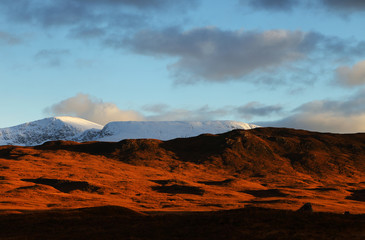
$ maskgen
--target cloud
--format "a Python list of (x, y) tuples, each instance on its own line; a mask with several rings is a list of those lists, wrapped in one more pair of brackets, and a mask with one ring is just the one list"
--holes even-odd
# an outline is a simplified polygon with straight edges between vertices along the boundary
[(146, 116), (146, 119), (152, 121), (197, 121), (212, 120), (216, 120), (221, 119), (228, 116), (231, 112), (226, 108), (211, 109), (208, 105), (195, 109), (171, 108), (167, 105), (161, 105), (162, 108), (159, 108), (159, 105), (155, 105), (155, 109), (150, 107), (150, 111), (152, 114)]
[(71, 29), (69, 33), (69, 36), (73, 38), (84, 39), (89, 39), (100, 38), (107, 34), (105, 29), (101, 27), (87, 26), (78, 26), (76, 27)]
[[(106, 103), (101, 100), (96, 99), (86, 94), (78, 94), (75, 96), (64, 100), (45, 109), (45, 113), (53, 115), (69, 115), (79, 117), (101, 124), (105, 124), (111, 121), (139, 121), (143, 120), (156, 121), (192, 121), (215, 120), (231, 119), (232, 115), (237, 117), (235, 119), (243, 119), (248, 120), (255, 117), (269, 116), (277, 114), (283, 114), (283, 108), (279, 105), (266, 105), (256, 102), (252, 102), (239, 106), (227, 106), (219, 108), (212, 108), (207, 105), (196, 109), (172, 108), (166, 104), (146, 105), (142, 107), (144, 114), (140, 111), (126, 110), (122, 110), (112, 103)], [(314, 131), (343, 133), (356, 132), (365, 132), (365, 88), (356, 94), (343, 100), (324, 100), (312, 101), (304, 104), (293, 110), (290, 115), (277, 121), (267, 122), (256, 122), (256, 124), (263, 126), (295, 128)]]
[(123, 110), (113, 103), (103, 102), (102, 100), (94, 98), (87, 94), (80, 93), (75, 96), (68, 98), (53, 105), (45, 109), (44, 112), (48, 115), (56, 116), (59, 115), (68, 115), (82, 118), (101, 124), (105, 124), (111, 121), (196, 121), (215, 120), (230, 119), (234, 116), (239, 119), (250, 120), (254, 117), (258, 116), (261, 117), (280, 113), (283, 109), (278, 105), (269, 106), (256, 102), (252, 102), (239, 106), (226, 106), (218, 108), (212, 108), (207, 105), (193, 109), (181, 108), (173, 108), (166, 104), (150, 104), (142, 106), (140, 110)]
[(159, 10), (167, 8), (175, 7), (180, 8), (180, 10), (191, 7), (196, 6), (197, 2), (197, 0), (173, 0), (175, 1), (167, 0), (75, 0), (82, 3), (91, 4), (103, 5), (116, 6), (129, 6), (134, 7), (140, 9), (155, 9)]
[[(357, 41), (330, 36), (326, 36), (316, 32), (308, 32), (284, 30), (250, 31), (238, 30), (234, 31), (211, 27), (196, 28), (184, 31), (177, 27), (173, 27), (160, 30), (144, 30), (125, 38), (115, 37), (107, 39), (104, 43), (108, 46), (114, 48), (128, 48), (135, 53), (158, 58), (165, 57), (173, 59), (171, 64), (166, 67), (177, 84), (194, 84), (201, 81), (212, 82), (243, 81), (271, 85), (281, 85), (289, 83), (304, 84), (315, 81), (320, 71), (328, 71), (329, 64), (338, 64), (338, 62), (350, 61), (357, 57), (362, 56), (365, 52), (365, 41)], [(307, 72), (303, 78), (303, 71)], [(307, 80), (310, 74), (311, 81)]]
[(255, 8), (256, 9), (262, 9), (280, 11), (285, 11), (290, 10), (298, 4), (298, 1), (294, 0), (240, 0), (241, 4), (247, 4), (251, 7)]
[(262, 104), (258, 102), (251, 102), (239, 107), (235, 109), (238, 114), (243, 118), (245, 119), (249, 119), (249, 120), (256, 116), (261, 116), (259, 117), (265, 116), (269, 116), (273, 114), (278, 114), (282, 112), (283, 111), (283, 107), (279, 105), (271, 105), (267, 106)]
[(80, 94), (62, 101), (51, 106), (45, 109), (45, 113), (53, 115), (69, 115), (78, 117), (86, 119), (103, 125), (109, 122), (114, 121), (135, 121), (144, 120), (144, 117), (139, 113), (135, 111), (129, 110), (122, 110), (118, 108), (115, 104), (111, 103), (105, 103), (101, 100), (95, 99), (86, 94)]
[(320, 10), (327, 10), (333, 13), (350, 14), (352, 13), (365, 11), (365, 2), (362, 0), (309, 0), (248, 0), (240, 0), (240, 4), (243, 6), (248, 6), (252, 8), (257, 10), (278, 11), (288, 11), (299, 8), (311, 9)]
[[(52, 1), (30, 0), (1, 0), (0, 4), (3, 15), (7, 16), (11, 21), (20, 23), (35, 24), (45, 27), (76, 26), (81, 25), (103, 26), (107, 29), (118, 21), (125, 23), (123, 27), (127, 27), (126, 23), (131, 24), (138, 24), (137, 19), (145, 21), (140, 15), (152, 10), (161, 12), (168, 10), (174, 10), (179, 11), (192, 8), (197, 5), (198, 0), (177, 0), (173, 1), (167, 0), (72, 0)], [(134, 14), (127, 13), (132, 8)], [(136, 25), (129, 25), (130, 29)]]
[(8, 17), (13, 22), (38, 24), (45, 27), (68, 25), (73, 25), (81, 22), (85, 19), (90, 19), (97, 17), (89, 9), (81, 5), (76, 1), (72, 1), (68, 0), (64, 1), (54, 1), (22, 0), (13, 1), (9, 0), (4, 0), (0, 2), (0, 4), (4, 15)]
[(166, 104), (147, 104), (149, 105), (145, 105), (141, 108), (145, 111), (148, 112), (155, 114), (160, 114), (166, 112), (169, 108), (170, 107)]
[(355, 86), (364, 85), (365, 83), (365, 60), (357, 63), (351, 67), (345, 66), (341, 66), (336, 69), (337, 81), (341, 84), (347, 86), (353, 87)]
[(44, 49), (35, 54), (35, 59), (46, 63), (48, 66), (55, 67), (60, 66), (62, 62), (62, 58), (66, 57), (66, 56), (70, 55), (70, 51), (66, 49)]
[(12, 45), (16, 45), (21, 43), (22, 41), (23, 40), (18, 37), (12, 34), (5, 32), (0, 31), (0, 44), (3, 43), (1, 44)]
[(327, 100), (313, 101), (302, 105), (293, 111), (292, 115), (275, 122), (267, 122), (257, 123), (265, 126), (269, 126), (284, 127), (304, 129), (308, 130), (324, 132), (349, 133), (350, 132), (365, 132), (365, 90), (361, 90), (357, 94), (342, 101)]
[(128, 47), (133, 51), (140, 54), (158, 57), (164, 56), (177, 58), (178, 61), (168, 67), (179, 81), (185, 83), (192, 83), (202, 80), (220, 82), (231, 80), (242, 80), (241, 78), (256, 71), (267, 71), (306, 58), (311, 52), (315, 50), (323, 37), (319, 34), (313, 33), (305, 33), (300, 31), (272, 30), (262, 32), (254, 31), (227, 31), (214, 27), (206, 27), (204, 28), (198, 28), (187, 31), (182, 31), (178, 28), (170, 28), (159, 31), (148, 30), (139, 32), (133, 36), (122, 40), (116, 39), (109, 39), (108, 44), (114, 47)]
[(230, 118), (234, 117), (238, 119), (242, 119), (245, 121), (249, 121), (256, 117), (270, 116), (274, 114), (280, 114), (282, 111), (282, 107), (279, 105), (265, 105), (258, 102), (251, 102), (241, 106), (226, 106), (219, 108), (212, 108), (207, 105), (194, 109), (175, 109), (171, 108), (167, 105), (163, 104), (152, 105), (148, 105), (143, 108), (146, 111), (152, 113), (152, 115), (146, 115), (146, 119), (151, 120), (165, 121), (172, 120), (197, 120), (195, 121), (204, 120), (218, 120)]
[(365, 11), (365, 1), (361, 0), (345, 0), (347, 1), (339, 0), (321, 0), (322, 4), (328, 8), (332, 10), (336, 10), (349, 13), (353, 12), (364, 11)]

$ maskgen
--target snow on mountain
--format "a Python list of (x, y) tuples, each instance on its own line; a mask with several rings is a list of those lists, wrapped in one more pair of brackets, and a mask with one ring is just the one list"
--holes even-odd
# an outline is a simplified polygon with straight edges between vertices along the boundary
[(119, 141), (123, 139), (151, 138), (163, 140), (168, 140), (176, 138), (180, 138), (196, 136), (205, 133), (217, 134), (227, 132), (236, 129), (251, 129), (257, 127), (256, 125), (233, 121), (136, 121), (125, 121), (121, 122), (111, 122), (107, 124), (96, 138), (99, 141)]
[(116, 142), (125, 139), (151, 138), (163, 140), (168, 140), (176, 138), (191, 137), (206, 133), (216, 134), (230, 131), (234, 129), (251, 129), (257, 127), (256, 125), (233, 121), (131, 121), (111, 122), (104, 126), (80, 118), (72, 117), (52, 117), (7, 128), (0, 129), (0, 145), (11, 145), (32, 146), (41, 144), (47, 141), (62, 140), (68, 140), (81, 142), (88, 141), (107, 141)]
[(31, 146), (41, 144), (47, 141), (58, 140), (72, 140), (77, 141), (80, 136), (86, 133), (92, 133), (96, 131), (99, 132), (104, 126), (79, 118), (73, 117), (53, 117), (51, 118), (46, 118), (44, 119), (26, 123), (12, 127), (0, 129), (0, 145), (16, 145)]

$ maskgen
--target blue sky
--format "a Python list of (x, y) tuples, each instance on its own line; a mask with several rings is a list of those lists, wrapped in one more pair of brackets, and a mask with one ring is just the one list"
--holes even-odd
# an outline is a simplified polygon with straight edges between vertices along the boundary
[(0, 54), (1, 112), (0, 127), (6, 127), (55, 115), (68, 115), (80, 117), (103, 124), (110, 121), (127, 120), (234, 120), (270, 126), (290, 127), (319, 131), (342, 132), (365, 132), (365, 32), (362, 25), (365, 19), (365, 2), (360, 0), (233, 0), (229, 1), (211, 0), (67, 0), (1, 0), (0, 5)]

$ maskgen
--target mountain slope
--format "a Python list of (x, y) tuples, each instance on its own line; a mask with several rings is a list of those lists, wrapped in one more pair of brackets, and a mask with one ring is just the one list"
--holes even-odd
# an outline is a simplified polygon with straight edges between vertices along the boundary
[(32, 146), (41, 144), (47, 141), (62, 140), (68, 140), (80, 142), (93, 141), (107, 141), (116, 142), (125, 139), (151, 138), (163, 140), (168, 140), (176, 138), (196, 136), (205, 133), (217, 134), (229, 131), (235, 129), (251, 129), (257, 127), (255, 125), (232, 121), (205, 121), (201, 122), (175, 121), (143, 121), (139, 122), (135, 121), (112, 122), (107, 124), (104, 128), (100, 125), (80, 118), (70, 117), (53, 117), (31, 122), (8, 128), (0, 129), (0, 145), (13, 145)]
[(176, 138), (182, 138), (191, 137), (206, 133), (215, 134), (227, 132), (236, 129), (251, 129), (257, 127), (256, 125), (233, 121), (137, 121), (126, 121), (124, 122), (114, 122), (108, 123), (94, 140), (101, 141), (113, 141), (111, 142), (119, 141), (123, 139), (132, 139), (149, 138), (163, 140), (168, 140)]
[(54, 117), (50, 118), (46, 118), (44, 119), (26, 123), (12, 127), (0, 129), (0, 145), (27, 145), (29, 146), (41, 144), (47, 141), (60, 140), (72, 140), (77, 141), (81, 134), (85, 134), (85, 132), (93, 132), (101, 130), (103, 126), (80, 118), (72, 117)]

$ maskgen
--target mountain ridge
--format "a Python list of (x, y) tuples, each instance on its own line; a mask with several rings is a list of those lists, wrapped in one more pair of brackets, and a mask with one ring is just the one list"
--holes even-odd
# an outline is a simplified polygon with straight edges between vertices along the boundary
[(133, 138), (153, 138), (163, 140), (169, 140), (175, 138), (196, 136), (205, 133), (217, 134), (229, 131), (235, 129), (251, 129), (257, 127), (256, 125), (233, 121), (133, 121), (111, 122), (103, 126), (81, 118), (65, 116), (55, 117), (47, 118), (26, 123), (11, 127), (0, 129), (0, 145), (9, 145), (32, 146), (39, 145), (48, 141), (55, 141), (60, 140), (81, 142), (92, 141), (107, 141), (116, 142), (124, 139)]

